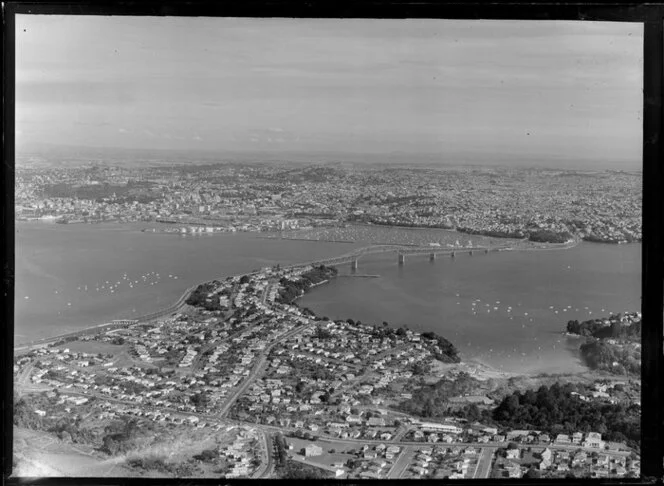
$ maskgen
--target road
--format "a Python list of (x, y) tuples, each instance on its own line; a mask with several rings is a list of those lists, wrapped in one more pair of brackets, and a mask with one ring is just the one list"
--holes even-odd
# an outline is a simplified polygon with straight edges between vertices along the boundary
[[(145, 411), (151, 410), (162, 412), (168, 412), (184, 417), (194, 416), (211, 423), (219, 423), (253, 427), (268, 432), (279, 432), (285, 435), (297, 429), (293, 428), (261, 424), (233, 419), (223, 418), (221, 413), (207, 414), (182, 411), (177, 409), (163, 406), (153, 406), (146, 404), (141, 404), (134, 401), (117, 399), (103, 394), (80, 389), (60, 389), (60, 393), (64, 395), (73, 395), (91, 398), (93, 397), (100, 400), (117, 403), (134, 407), (139, 406)], [(349, 438), (343, 439), (326, 435), (319, 433), (318, 441), (349, 445), (354, 446), (368, 444), (384, 444), (389, 445), (425, 447), (435, 445), (427, 442), (403, 441), (398, 441), (393, 438), (387, 441), (378, 439), (355, 439)], [(609, 456), (617, 456), (628, 457), (631, 453), (627, 451), (616, 452), (583, 447), (579, 445), (558, 445), (554, 444), (542, 445), (532, 444), (536, 447), (547, 447), (554, 450), (582, 449), (588, 452), (600, 452)], [(491, 454), (498, 448), (506, 447), (505, 443), (480, 444), (476, 442), (458, 442), (439, 444), (445, 447), (473, 447), (489, 450)], [(27, 384), (24, 391), (42, 392), (47, 388), (42, 387), (38, 388)], [(304, 329), (299, 327), (297, 331)]]
[[(85, 390), (76, 390), (66, 389), (60, 391), (64, 395), (74, 395), (88, 397), (95, 397), (100, 400), (127, 405), (134, 407), (139, 406), (144, 412), (150, 410), (164, 412), (170, 412), (174, 416), (184, 418), (193, 416), (205, 421), (212, 425), (216, 424), (225, 425), (246, 426), (254, 428), (261, 432), (262, 440), (260, 451), (261, 464), (252, 476), (254, 478), (271, 478), (274, 472), (274, 460), (272, 456), (272, 436), (276, 433), (282, 433), (286, 435), (296, 429), (277, 426), (272, 426), (230, 419), (222, 418), (220, 414), (208, 414), (185, 412), (167, 407), (159, 407), (139, 404), (134, 401), (117, 399)], [(428, 447), (435, 445), (423, 442), (399, 442), (393, 439), (388, 441), (361, 439), (342, 439), (326, 436), (321, 434), (316, 441), (337, 445), (354, 446), (382, 443), (388, 445), (398, 445), (401, 449), (392, 466), (388, 471), (386, 477), (390, 479), (400, 479), (411, 463), (415, 451), (423, 447)], [(483, 444), (463, 442), (454, 442), (447, 444), (440, 444), (446, 447), (472, 447), (481, 449), (475, 468), (470, 477), (481, 479), (489, 478), (493, 456), (498, 448), (505, 447), (505, 443)], [(612, 457), (619, 456), (627, 457), (631, 452), (622, 452), (600, 451)], [(551, 449), (571, 450), (571, 446), (555, 445), (547, 445)], [(582, 448), (589, 452), (596, 450), (574, 446), (574, 449)], [(25, 391), (30, 391), (31, 386), (27, 384)], [(312, 465), (319, 465), (303, 461)]]
[(480, 456), (477, 463), (473, 477), (474, 478), (488, 478), (491, 470), (492, 459), (495, 452), (496, 448), (492, 447), (482, 447), (481, 450)]
[(260, 429), (262, 446), (261, 449), (261, 463), (253, 475), (253, 478), (268, 478), (272, 476), (273, 462), (273, 444), (271, 436), (268, 432)]
[(395, 461), (395, 462), (386, 475), (387, 479), (399, 479), (407, 468), (411, 461), (413, 455), (411, 450), (406, 447), (402, 447), (400, 452)]
[(15, 381), (15, 386), (18, 388), (24, 387), (29, 384), (29, 379), (32, 372), (34, 368), (34, 361), (30, 361), (30, 362), (17, 377)]
[(305, 329), (305, 326), (300, 326), (287, 332), (280, 337), (267, 347), (263, 351), (260, 356), (249, 375), (245, 379), (239, 387), (226, 399), (226, 403), (222, 406), (219, 412), (219, 416), (225, 416), (238, 398), (242, 395), (261, 372), (263, 367), (267, 361), (267, 357), (272, 348), (281, 342), (301, 332)]

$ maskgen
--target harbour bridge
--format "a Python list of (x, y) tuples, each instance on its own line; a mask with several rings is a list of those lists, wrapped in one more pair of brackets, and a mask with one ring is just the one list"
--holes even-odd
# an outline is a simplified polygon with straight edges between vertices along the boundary
[(488, 253), (491, 251), (498, 251), (510, 248), (510, 245), (494, 246), (439, 247), (415, 247), (403, 245), (371, 245), (373, 246), (364, 247), (339, 256), (330, 258), (301, 263), (291, 266), (291, 268), (322, 265), (331, 266), (350, 264), (352, 269), (357, 269), (359, 260), (362, 256), (392, 252), (397, 254), (397, 264), (404, 265), (408, 256), (428, 255), (431, 261), (435, 260), (437, 256), (446, 255), (454, 257), (458, 254), (465, 253), (472, 255), (475, 253)]

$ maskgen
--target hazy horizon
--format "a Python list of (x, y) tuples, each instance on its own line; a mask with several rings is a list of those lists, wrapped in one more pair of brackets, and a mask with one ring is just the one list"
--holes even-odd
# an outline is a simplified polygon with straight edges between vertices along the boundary
[(141, 17), (41, 16), (18, 15), (16, 32), (16, 153), (52, 146), (96, 150), (144, 150), (228, 154), (262, 154), (273, 159), (334, 154), (347, 158), (409, 157), (461, 164), (574, 167), (587, 168), (641, 168), (642, 137), (643, 31), (641, 24), (595, 22), (441, 20), (282, 19)]

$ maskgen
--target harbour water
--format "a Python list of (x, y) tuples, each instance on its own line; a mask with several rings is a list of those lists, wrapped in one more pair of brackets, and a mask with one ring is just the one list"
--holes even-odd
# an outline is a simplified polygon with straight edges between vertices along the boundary
[[(583, 243), (570, 250), (501, 252), (440, 258), (430, 263), (427, 255), (408, 257), (404, 266), (397, 265), (395, 254), (374, 255), (361, 258), (357, 273), (377, 275), (381, 278), (340, 278), (313, 290), (298, 303), (330, 318), (351, 318), (369, 323), (387, 322), (392, 326), (407, 325), (410, 329), (435, 331), (451, 340), (459, 349), (464, 359), (477, 359), (505, 371), (530, 372), (574, 372), (584, 369), (576, 353), (579, 342), (561, 335), (567, 321), (640, 309), (640, 245), (607, 245)], [(52, 336), (108, 321), (146, 314), (173, 303), (189, 285), (278, 263), (287, 264), (343, 254), (364, 245), (368, 242), (342, 243), (273, 239), (250, 233), (186, 236), (142, 231), (144, 224), (62, 225), (19, 222), (16, 231), (15, 344)], [(350, 274), (348, 265), (339, 271)]]
[(454, 342), (464, 359), (473, 359), (504, 371), (523, 373), (554, 373), (577, 372), (585, 369), (578, 356), (579, 339), (562, 335), (568, 320), (584, 320), (619, 312), (640, 310), (641, 245), (610, 245), (582, 243), (573, 249), (482, 253), (473, 255), (459, 254), (454, 258), (440, 257), (431, 263), (427, 255), (407, 257), (404, 266), (399, 266), (394, 255), (371, 256), (359, 260), (358, 274), (379, 274), (381, 278), (342, 278), (313, 290), (298, 301), (300, 305), (333, 319), (350, 318), (369, 323), (387, 322), (392, 327), (406, 326), (412, 330), (436, 332)]
[(304, 241), (268, 240), (251, 233), (204, 234), (184, 237), (176, 234), (144, 232), (145, 224), (86, 224), (64, 225), (40, 223), (16, 222), (15, 255), (16, 278), (15, 289), (15, 343), (19, 344), (68, 332), (117, 319), (130, 318), (150, 313), (170, 305), (180, 297), (186, 288), (201, 282), (277, 264), (287, 264), (341, 254), (363, 245)]

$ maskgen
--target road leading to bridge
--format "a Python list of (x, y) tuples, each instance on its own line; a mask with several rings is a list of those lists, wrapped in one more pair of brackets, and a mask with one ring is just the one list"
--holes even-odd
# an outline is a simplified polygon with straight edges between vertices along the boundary
[(492, 246), (452, 247), (454, 248), (442, 247), (412, 247), (412, 245), (374, 245), (357, 249), (351, 252), (335, 257), (291, 265), (286, 268), (294, 268), (312, 265), (326, 265), (330, 266), (353, 262), (365, 255), (377, 254), (389, 252), (396, 252), (402, 256), (429, 254), (437, 255), (442, 254), (453, 254), (457, 252), (464, 252), (483, 251), (487, 252), (500, 250), (513, 247), (513, 245)]

